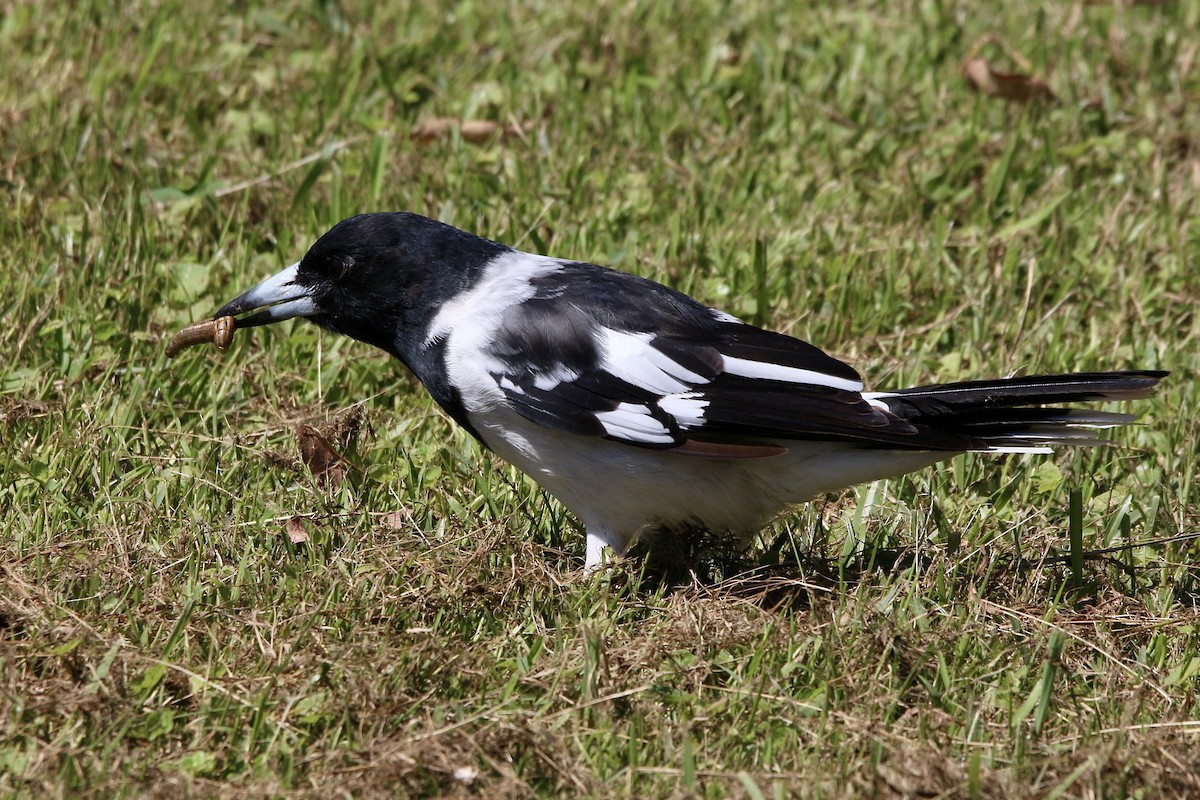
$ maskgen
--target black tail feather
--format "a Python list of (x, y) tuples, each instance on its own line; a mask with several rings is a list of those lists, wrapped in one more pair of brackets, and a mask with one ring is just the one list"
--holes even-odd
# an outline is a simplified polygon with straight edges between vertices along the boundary
[(1121, 372), (1050, 375), (932, 385), (870, 395), (873, 399), (885, 403), (894, 414), (915, 425), (962, 435), (980, 442), (984, 450), (1043, 450), (1052, 445), (1092, 446), (1107, 442), (1096, 431), (1130, 423), (1136, 418), (1130, 414), (1043, 406), (1049, 404), (1095, 401), (1121, 401), (1147, 397), (1168, 373), (1164, 371), (1128, 371)]

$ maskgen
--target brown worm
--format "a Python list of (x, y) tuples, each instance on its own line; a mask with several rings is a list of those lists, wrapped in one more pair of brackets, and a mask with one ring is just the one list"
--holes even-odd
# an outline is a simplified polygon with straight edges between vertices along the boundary
[(221, 351), (226, 350), (231, 344), (236, 324), (235, 317), (225, 316), (219, 318), (200, 321), (187, 326), (176, 333), (169, 342), (166, 349), (167, 358), (174, 358), (181, 350), (194, 346), (207, 343), (212, 343)]

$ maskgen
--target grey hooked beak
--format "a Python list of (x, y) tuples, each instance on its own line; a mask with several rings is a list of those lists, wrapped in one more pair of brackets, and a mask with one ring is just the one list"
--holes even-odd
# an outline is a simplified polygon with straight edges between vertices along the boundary
[(237, 320), (237, 327), (253, 327), (300, 316), (310, 316), (318, 312), (310, 288), (294, 283), (300, 266), (298, 262), (263, 281), (256, 286), (225, 305), (217, 311), (214, 317), (234, 316), (259, 309), (249, 316)]

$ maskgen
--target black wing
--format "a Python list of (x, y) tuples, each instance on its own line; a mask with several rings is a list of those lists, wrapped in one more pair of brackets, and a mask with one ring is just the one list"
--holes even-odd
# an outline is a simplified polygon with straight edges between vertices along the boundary
[(802, 340), (747, 325), (651, 281), (587, 264), (568, 264), (551, 276), (535, 280), (535, 296), (506, 310), (489, 350), (493, 378), (520, 415), (540, 425), (570, 433), (602, 437), (640, 447), (671, 449), (695, 455), (768, 455), (783, 449), (763, 446), (765, 440), (831, 440), (900, 448), (961, 450), (971, 446), (962, 435), (941, 436), (911, 424), (864, 398), (856, 371)]

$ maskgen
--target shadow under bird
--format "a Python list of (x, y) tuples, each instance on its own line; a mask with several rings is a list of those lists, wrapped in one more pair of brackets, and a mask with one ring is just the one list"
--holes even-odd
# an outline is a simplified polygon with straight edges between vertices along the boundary
[(784, 509), (829, 491), (917, 470), (965, 452), (1011, 453), (1048, 452), (1051, 446), (1103, 444), (1099, 431), (1133, 421), (1128, 414), (1061, 407), (1079, 401), (1119, 401), (1147, 397), (1167, 372), (1148, 370), (1016, 377), (867, 392), (856, 370), (802, 340), (753, 326), (657, 283), (596, 265), (526, 253), (412, 213), (373, 213), (348, 218), (323, 235), (300, 260), (228, 303), (216, 316), (236, 316), (239, 329), (299, 317), (383, 349), (407, 365), (443, 409), (486, 447), (530, 476), (578, 516), (586, 531), (586, 569), (600, 568), (611, 554), (622, 555), (640, 535), (697, 527), (747, 538)]

